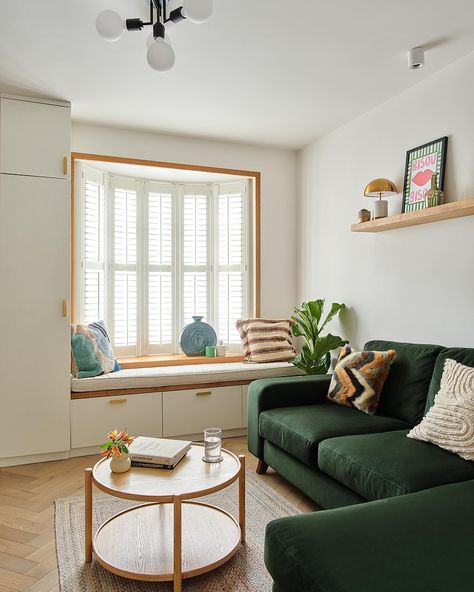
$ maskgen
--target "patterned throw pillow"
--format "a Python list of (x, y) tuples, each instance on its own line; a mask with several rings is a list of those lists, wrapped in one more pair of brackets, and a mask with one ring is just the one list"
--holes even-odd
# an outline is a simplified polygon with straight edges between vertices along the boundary
[(458, 455), (467, 460), (474, 461), (474, 368), (468, 367), (448, 358), (445, 362), (439, 390), (434, 399), (434, 404), (429, 410), (421, 422), (410, 431), (407, 437), (432, 443)]
[(332, 402), (345, 406), (355, 408), (368, 414), (374, 414), (377, 409), (382, 388), (390, 370), (390, 366), (396, 354), (395, 350), (381, 351), (353, 351), (349, 346), (345, 346), (342, 350), (331, 381), (327, 399)]
[(269, 319), (253, 319), (237, 320), (236, 325), (240, 335), (244, 352), (245, 360), (251, 362), (265, 362), (292, 361), (295, 357), (296, 353), (292, 343), (291, 325), (292, 321), (288, 319), (273, 320)]
[(112, 347), (103, 321), (99, 321), (91, 324), (71, 324), (71, 361), (72, 367), (71, 371), (74, 376), (78, 378), (86, 378), (117, 371), (121, 369), (113, 353)]

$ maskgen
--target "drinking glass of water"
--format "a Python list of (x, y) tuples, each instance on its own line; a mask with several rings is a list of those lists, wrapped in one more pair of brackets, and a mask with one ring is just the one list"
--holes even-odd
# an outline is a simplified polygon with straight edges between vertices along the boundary
[(222, 461), (224, 459), (221, 455), (221, 448), (222, 430), (219, 428), (208, 428), (204, 430), (204, 455), (202, 460), (209, 463), (214, 463)]

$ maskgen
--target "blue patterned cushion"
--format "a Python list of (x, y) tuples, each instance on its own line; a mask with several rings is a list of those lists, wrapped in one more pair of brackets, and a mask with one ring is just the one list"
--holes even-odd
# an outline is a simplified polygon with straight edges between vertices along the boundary
[(88, 324), (71, 324), (71, 359), (72, 367), (71, 371), (74, 376), (78, 378), (86, 378), (117, 371), (121, 368), (114, 355), (110, 341), (103, 320)]

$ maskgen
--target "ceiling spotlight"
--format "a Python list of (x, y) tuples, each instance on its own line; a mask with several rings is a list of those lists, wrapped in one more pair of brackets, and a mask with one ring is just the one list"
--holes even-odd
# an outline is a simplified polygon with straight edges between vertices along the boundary
[(415, 47), (411, 49), (408, 53), (408, 67), (411, 69), (419, 69), (423, 67), (425, 62), (424, 48), (420, 46), (419, 47)]
[(158, 71), (165, 71), (171, 69), (175, 62), (175, 55), (165, 28), (167, 23), (176, 23), (186, 19), (196, 23), (202, 23), (210, 18), (213, 8), (213, 0), (182, 0), (184, 5), (168, 12), (167, 7), (168, 0), (148, 0), (150, 8), (150, 20), (145, 22), (137, 18), (123, 20), (121, 16), (112, 10), (106, 10), (100, 13), (96, 20), (96, 30), (105, 39), (109, 41), (117, 41), (125, 30), (131, 31), (136, 30), (141, 30), (145, 27), (152, 27), (152, 33), (146, 38), (147, 58), (150, 67)]

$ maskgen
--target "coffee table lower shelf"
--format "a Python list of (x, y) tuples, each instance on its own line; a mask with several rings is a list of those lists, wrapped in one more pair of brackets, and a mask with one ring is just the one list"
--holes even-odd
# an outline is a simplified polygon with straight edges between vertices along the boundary
[[(93, 552), (98, 563), (111, 572), (126, 578), (150, 581), (170, 581), (174, 578), (173, 503), (153, 503), (139, 506), (126, 510), (112, 517), (101, 526), (95, 535), (93, 542)], [(241, 530), (236, 520), (227, 512), (217, 507), (200, 502), (182, 501), (182, 578), (188, 578), (202, 574), (215, 569), (229, 560), (239, 547), (241, 542)]]

